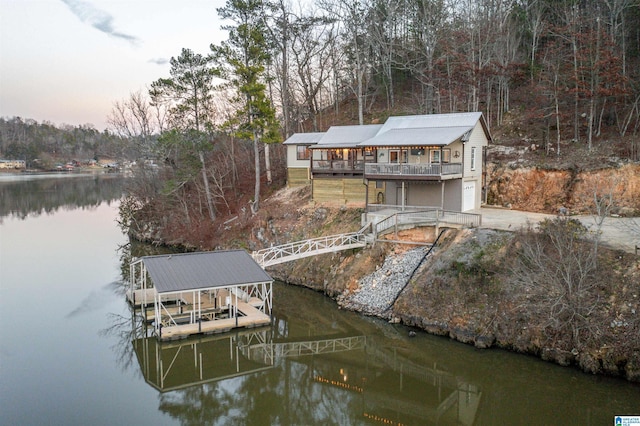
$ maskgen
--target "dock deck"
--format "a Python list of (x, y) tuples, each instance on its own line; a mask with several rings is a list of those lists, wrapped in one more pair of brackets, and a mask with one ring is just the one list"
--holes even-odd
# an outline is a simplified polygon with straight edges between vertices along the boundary
[[(193, 324), (185, 324), (162, 327), (160, 334), (158, 337), (161, 341), (180, 339), (199, 334), (208, 334), (223, 333), (239, 327), (250, 328), (259, 327), (271, 324), (271, 318), (267, 315), (257, 310), (256, 313), (245, 316), (240, 316), (233, 318), (218, 319), (209, 321), (203, 321)], [(240, 306), (237, 308), (242, 312)]]
[[(251, 328), (267, 325), (271, 322), (270, 316), (257, 309), (264, 305), (264, 301), (256, 297), (249, 298), (247, 302), (237, 298), (226, 290), (218, 290), (215, 295), (205, 292), (201, 292), (200, 301), (194, 300), (197, 296), (197, 292), (187, 292), (162, 298), (163, 302), (169, 302), (173, 305), (163, 306), (163, 312), (162, 327), (158, 337), (162, 341), (186, 338), (192, 335), (222, 333), (238, 327)], [(155, 321), (155, 312), (153, 303), (155, 291), (152, 289), (127, 292), (127, 300), (137, 309), (141, 309), (146, 321), (151, 323)], [(237, 310), (238, 317), (230, 317), (229, 310)], [(147, 297), (146, 302), (147, 306), (143, 306), (144, 297)], [(201, 321), (193, 320), (199, 316)], [(169, 314), (174, 322), (169, 321)]]

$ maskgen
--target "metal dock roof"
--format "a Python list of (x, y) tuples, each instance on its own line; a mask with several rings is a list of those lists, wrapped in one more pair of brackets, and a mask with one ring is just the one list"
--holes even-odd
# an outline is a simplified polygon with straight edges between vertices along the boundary
[(244, 284), (271, 282), (272, 278), (264, 271), (245, 250), (234, 250), (232, 251), (223, 251), (201, 252), (152, 256), (146, 256), (139, 259), (145, 266), (151, 278), (158, 293), (162, 293), (221, 287)]

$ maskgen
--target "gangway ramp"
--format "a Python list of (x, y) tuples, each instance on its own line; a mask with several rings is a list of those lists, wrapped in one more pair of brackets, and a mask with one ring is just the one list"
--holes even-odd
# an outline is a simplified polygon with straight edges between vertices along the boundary
[(356, 232), (346, 233), (293, 242), (259, 250), (252, 253), (253, 259), (263, 268), (274, 265), (317, 255), (364, 247), (369, 243), (374, 243), (378, 238), (386, 233), (421, 226), (452, 224), (475, 227), (481, 224), (481, 215), (450, 211), (434, 208), (425, 210), (394, 212), (386, 216), (372, 215), (365, 226)]
[(256, 251), (251, 254), (254, 260), (264, 268), (269, 266), (326, 253), (332, 253), (345, 250), (365, 247), (367, 243), (367, 235), (359, 231), (357, 232), (341, 234), (322, 237), (289, 243)]

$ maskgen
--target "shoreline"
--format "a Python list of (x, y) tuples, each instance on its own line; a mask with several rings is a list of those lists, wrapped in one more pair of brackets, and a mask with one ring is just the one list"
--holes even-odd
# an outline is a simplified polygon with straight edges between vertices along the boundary
[[(601, 339), (586, 346), (574, 346), (566, 335), (558, 335), (553, 339), (544, 335), (545, 331), (540, 328), (534, 306), (513, 310), (515, 302), (523, 302), (528, 297), (516, 289), (510, 288), (511, 294), (490, 294), (498, 290), (485, 288), (469, 295), (464, 288), (452, 288), (446, 277), (450, 257), (459, 261), (461, 255), (455, 252), (459, 245), (468, 244), (458, 236), (423, 259), (424, 248), (410, 249), (403, 253), (398, 253), (391, 249), (374, 271), (359, 277), (356, 282), (335, 295), (323, 289), (319, 282), (310, 282), (310, 273), (301, 274), (307, 279), (286, 279), (299, 272), (290, 270), (288, 275), (275, 272), (271, 275), (290, 285), (299, 285), (320, 291), (335, 301), (339, 308), (416, 328), (429, 334), (446, 337), (481, 349), (498, 348), (517, 354), (527, 354), (558, 365), (578, 369), (585, 373), (622, 378), (630, 382), (640, 383), (640, 347), (633, 347), (633, 342), (623, 348), (618, 342), (625, 341), (624, 332), (631, 336), (640, 325), (637, 307), (629, 310), (629, 320), (605, 325)], [(480, 233), (468, 232), (467, 239), (476, 243), (482, 239), (488, 246), (512, 231), (476, 230)], [(325, 265), (344, 264), (347, 256), (336, 259), (318, 259), (317, 265), (307, 265), (323, 280), (331, 279), (334, 273), (347, 272), (338, 269), (330, 274), (320, 273)], [(362, 259), (368, 256), (366, 249), (349, 257)], [(417, 274), (407, 282), (409, 273), (417, 266)], [(629, 293), (630, 303), (638, 303), (638, 299)], [(504, 287), (514, 287), (507, 283), (499, 283)]]

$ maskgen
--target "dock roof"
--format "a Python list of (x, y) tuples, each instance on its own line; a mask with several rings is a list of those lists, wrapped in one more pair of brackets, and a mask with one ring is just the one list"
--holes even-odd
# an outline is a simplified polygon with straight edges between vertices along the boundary
[(149, 256), (142, 257), (138, 260), (143, 262), (151, 278), (158, 293), (165, 293), (222, 287), (245, 284), (253, 284), (273, 281), (272, 279), (254, 259), (244, 250), (235, 250), (231, 251), (223, 251), (201, 252), (165, 255)]
[(404, 128), (390, 129), (360, 144), (359, 146), (369, 147), (408, 146), (423, 146), (427, 145), (434, 146), (445, 146), (459, 139), (463, 139), (471, 130), (467, 127), (454, 127), (432, 128)]

